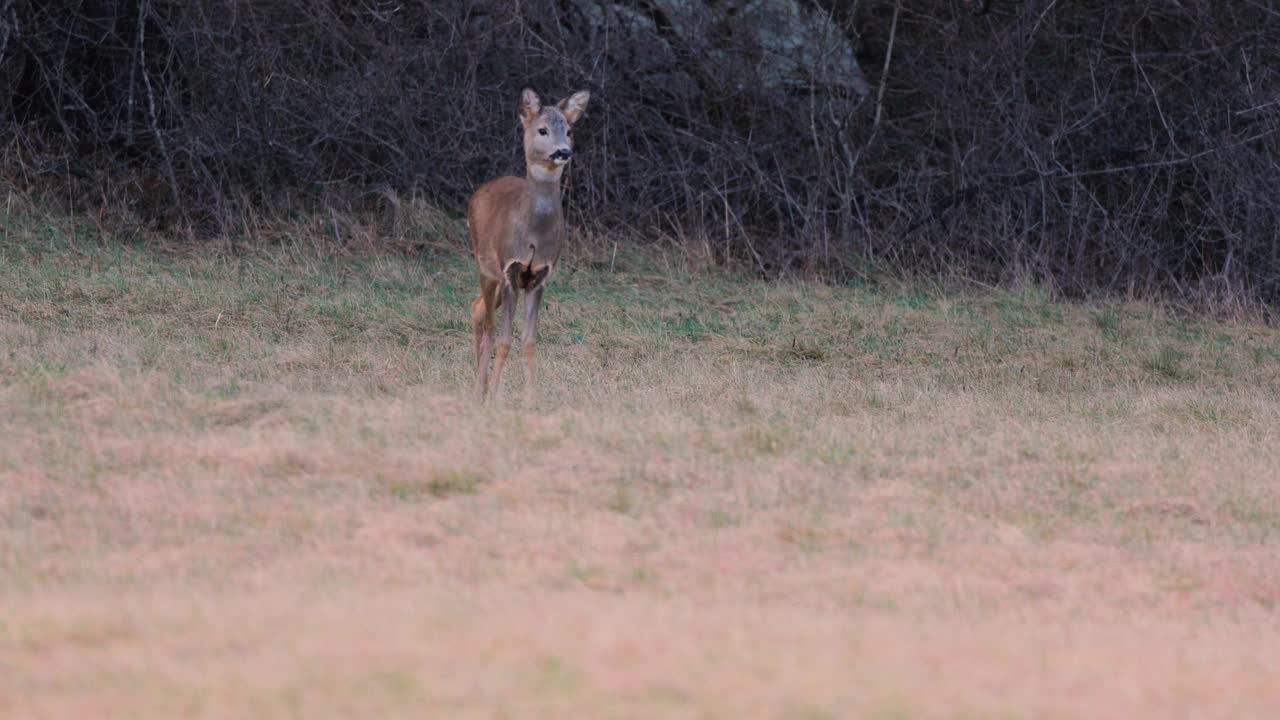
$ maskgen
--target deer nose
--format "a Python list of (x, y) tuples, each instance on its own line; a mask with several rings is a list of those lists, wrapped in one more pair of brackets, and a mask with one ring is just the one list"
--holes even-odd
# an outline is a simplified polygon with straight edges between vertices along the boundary
[(558, 149), (550, 156), (553, 161), (557, 161), (561, 160), (566, 161), (570, 160), (572, 156), (572, 152), (567, 149)]

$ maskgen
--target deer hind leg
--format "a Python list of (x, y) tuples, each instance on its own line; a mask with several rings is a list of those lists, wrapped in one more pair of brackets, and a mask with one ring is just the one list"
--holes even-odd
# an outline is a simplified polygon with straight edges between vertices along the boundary
[(496, 398), (499, 393), (502, 371), (510, 350), (516, 306), (516, 294), (522, 265), (514, 261), (507, 266), (504, 279), (499, 286), (500, 298), (499, 306), (505, 305), (497, 334), (497, 349), (495, 355), (492, 382), (489, 392), (490, 396)]
[(481, 295), (471, 304), (474, 335), (474, 349), (476, 361), (476, 376), (475, 393), (478, 399), (483, 402), (488, 380), (489, 360), (493, 342), (493, 331), (495, 323), (495, 311), (501, 302), (501, 285), (498, 281), (481, 279)]

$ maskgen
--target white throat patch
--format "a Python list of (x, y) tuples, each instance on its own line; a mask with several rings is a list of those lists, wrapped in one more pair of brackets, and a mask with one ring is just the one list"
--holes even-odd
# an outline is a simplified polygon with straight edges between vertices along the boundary
[(529, 169), (529, 176), (533, 179), (540, 182), (559, 182), (561, 175), (563, 166), (557, 165), (553, 171), (540, 164), (534, 164)]

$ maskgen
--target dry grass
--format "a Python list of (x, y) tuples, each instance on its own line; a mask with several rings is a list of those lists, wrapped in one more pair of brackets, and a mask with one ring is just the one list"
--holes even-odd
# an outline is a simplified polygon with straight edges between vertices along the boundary
[(325, 260), (294, 250), (191, 257), (101, 243), (77, 225), (10, 216), (0, 254), (0, 715), (16, 717), (466, 717), (1265, 718), (1280, 716), (1280, 393), (1280, 332), (1260, 325), (1181, 318), (1153, 305), (1060, 305), (1035, 292), (966, 294), (758, 283), (720, 275), (692, 276), (651, 256), (576, 257), (555, 280), (540, 347), (543, 406), (531, 413), (519, 403), (520, 372), (508, 370), (508, 404), (477, 410), (468, 402), (470, 269), (460, 251), (432, 245), (416, 259), (370, 255)]

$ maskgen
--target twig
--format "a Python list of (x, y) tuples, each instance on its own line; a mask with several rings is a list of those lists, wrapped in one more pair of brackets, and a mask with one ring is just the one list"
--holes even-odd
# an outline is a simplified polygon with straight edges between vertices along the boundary
[(877, 93), (876, 108), (872, 124), (872, 129), (866, 145), (870, 146), (877, 136), (883, 111), (883, 104), (887, 83), (887, 79), (892, 61), (892, 57), (899, 17), (901, 9), (901, 0), (897, 0), (892, 18), (889, 38), (886, 50), (884, 66), (883, 66)]
[(138, 63), (147, 92), (148, 102), (148, 117), (150, 129), (157, 141), (164, 159), (166, 172), (174, 202), (178, 205), (185, 221), (186, 219), (186, 210), (181, 197), (171, 157), (169, 153), (165, 139), (158, 126), (153, 87), (146, 67), (145, 38), (145, 21), (148, 14), (147, 0), (141, 0), (139, 5), (136, 41), (137, 45)]
[(0, 6), (0, 26), (4, 29), (0, 36), (0, 62), (2, 62), (7, 48), (8, 40), (11, 33), (17, 35), (20, 30), (17, 15), (13, 8), (14, 0), (5, 0), (3, 6)]
[(1279, 125), (1233, 143), (1216, 146), (1187, 156), (1165, 160), (1134, 164), (1124, 166), (1065, 173), (1051, 173), (1044, 176), (1050, 178), (1060, 178), (1067, 179), (1112, 174), (1136, 170), (1180, 165), (1194, 161), (1200, 158), (1238, 147), (1263, 138), (1280, 130)]

